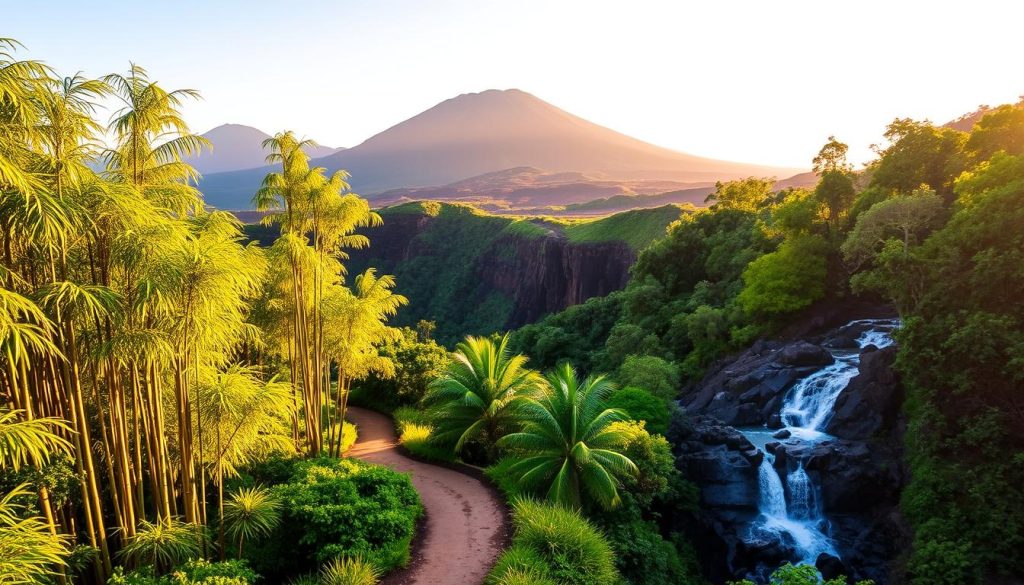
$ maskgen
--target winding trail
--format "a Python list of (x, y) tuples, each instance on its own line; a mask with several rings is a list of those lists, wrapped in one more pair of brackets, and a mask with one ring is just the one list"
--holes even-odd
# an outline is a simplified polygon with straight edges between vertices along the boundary
[(481, 583), (503, 549), (508, 532), (507, 520), (504, 505), (494, 490), (479, 479), (463, 472), (411, 459), (399, 449), (391, 418), (363, 408), (350, 407), (346, 418), (358, 426), (358, 440), (346, 454), (370, 462), (387, 466), (397, 471), (411, 473), (413, 483), (420, 495), (426, 514), (413, 548), (413, 557), (408, 568), (390, 574), (381, 585), (468, 585)]

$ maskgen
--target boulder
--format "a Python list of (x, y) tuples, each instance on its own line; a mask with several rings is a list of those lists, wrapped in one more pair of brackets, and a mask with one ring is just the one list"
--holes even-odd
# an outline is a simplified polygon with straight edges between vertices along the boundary
[(867, 347), (861, 354), (858, 374), (852, 379), (837, 399), (832, 416), (825, 429), (828, 433), (844, 439), (867, 439), (894, 429), (901, 414), (903, 392), (893, 365), (896, 357), (896, 346), (890, 346), (883, 349), (871, 351)]
[(834, 357), (827, 350), (820, 346), (805, 341), (802, 341), (789, 345), (780, 352), (778, 358), (779, 363), (791, 366), (824, 366), (834, 363)]
[(826, 553), (821, 553), (817, 558), (815, 562), (815, 566), (821, 574), (822, 578), (829, 580), (844, 577), (848, 574), (847, 568), (839, 558), (833, 555)]
[(774, 433), (773, 433), (772, 437), (777, 439), (784, 440), (790, 438), (793, 434), (787, 429), (781, 429)]

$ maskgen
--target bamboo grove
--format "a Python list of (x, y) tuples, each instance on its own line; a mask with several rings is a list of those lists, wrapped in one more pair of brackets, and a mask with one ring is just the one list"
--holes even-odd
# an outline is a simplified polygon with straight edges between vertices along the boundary
[[(280, 228), (281, 236), (266, 250), (246, 242), (234, 216), (205, 208), (189, 159), (210, 146), (191, 132), (181, 115), (182, 104), (199, 96), (194, 90), (165, 90), (139, 66), (98, 79), (61, 77), (40, 61), (19, 60), (17, 42), (0, 38), (0, 468), (66, 466), (73, 488), (57, 498), (45, 480), (24, 482), (15, 489), (20, 497), (30, 489), (43, 527), (63, 560), (73, 548), (87, 560), (85, 579), (104, 583), (115, 563), (132, 559), (121, 551), (156, 530), (189, 527), (202, 535), (206, 555), (224, 554), (224, 482), (243, 464), (275, 452), (339, 456), (350, 383), (373, 372), (387, 375), (394, 366), (376, 353), (378, 344), (399, 335), (386, 321), (406, 300), (393, 292), (394, 279), (369, 271), (346, 282), (344, 249), (370, 245), (355, 229), (381, 223), (366, 201), (349, 192), (345, 174), (310, 167), (303, 142), (287, 131), (264, 143), (279, 172), (269, 173), (253, 202)], [(57, 582), (71, 581), (71, 568), (47, 564)], [(100, 121), (101, 104), (114, 113)], [(0, 517), (9, 511), (6, 497), (0, 503)]]

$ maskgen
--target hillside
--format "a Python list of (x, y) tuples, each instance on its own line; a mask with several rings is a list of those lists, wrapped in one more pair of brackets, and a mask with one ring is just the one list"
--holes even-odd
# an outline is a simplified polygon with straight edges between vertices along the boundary
[[(222, 124), (201, 135), (212, 143), (212, 150), (205, 150), (198, 155), (185, 159), (203, 175), (263, 167), (268, 151), (262, 147), (262, 142), (271, 136), (256, 128), (238, 124)], [(335, 153), (340, 149), (317, 145), (305, 149), (311, 157), (322, 157)]]
[[(598, 179), (640, 181), (669, 181), (679, 183), (705, 183), (749, 176), (787, 177), (801, 171), (708, 159), (652, 145), (589, 122), (520, 90), (490, 90), (479, 93), (464, 94), (443, 102), (372, 137), (357, 146), (314, 161), (330, 171), (346, 168), (352, 175), (353, 190), (366, 196), (391, 190), (450, 184), (467, 178), (518, 167), (532, 167), (552, 173), (578, 172)], [(210, 205), (226, 209), (244, 209), (267, 169), (212, 174), (200, 183)]]
[[(349, 274), (356, 274), (371, 266), (397, 277), (397, 291), (411, 300), (395, 319), (396, 324), (413, 325), (421, 319), (437, 321), (437, 338), (449, 346), (466, 334), (485, 334), (517, 327), (596, 296), (602, 296), (624, 287), (639, 251), (663, 236), (668, 225), (680, 217), (681, 208), (672, 206), (621, 213), (594, 220), (565, 221), (552, 218), (521, 218), (493, 215), (469, 205), (426, 201), (408, 203), (380, 210), (385, 225), (364, 231), (371, 241), (369, 249), (350, 251)], [(273, 241), (278, 228), (247, 224), (246, 233), (266, 246)]]

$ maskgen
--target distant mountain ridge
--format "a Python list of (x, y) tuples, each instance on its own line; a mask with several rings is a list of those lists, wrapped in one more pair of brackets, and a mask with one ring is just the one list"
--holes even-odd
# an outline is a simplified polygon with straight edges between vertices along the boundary
[[(261, 145), (270, 135), (254, 127), (238, 124), (222, 124), (201, 135), (213, 145), (212, 151), (204, 149), (199, 155), (185, 159), (203, 175), (257, 168), (266, 166), (267, 150)], [(318, 145), (305, 149), (310, 157), (319, 158), (333, 154), (341, 149)]]
[[(665, 190), (680, 189), (678, 183), (689, 184), (754, 176), (790, 177), (803, 169), (777, 168), (703, 158), (652, 145), (579, 118), (523, 91), (513, 89), (464, 94), (445, 101), (364, 141), (359, 145), (313, 161), (331, 171), (344, 169), (350, 172), (353, 190), (363, 195), (374, 195), (397, 189), (408, 189), (450, 184), (468, 178), (520, 167), (531, 167), (555, 174), (569, 172), (586, 174), (596, 180), (629, 181), (665, 181), (677, 183)], [(211, 205), (227, 209), (245, 209), (267, 168), (211, 174), (200, 185)]]

